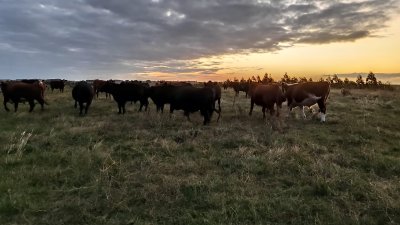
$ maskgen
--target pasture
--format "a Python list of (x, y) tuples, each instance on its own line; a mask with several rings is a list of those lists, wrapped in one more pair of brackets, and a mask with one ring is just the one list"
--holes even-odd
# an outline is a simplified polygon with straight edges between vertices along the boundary
[(233, 89), (224, 90), (222, 97), (222, 116), (217, 124), (215, 113), (210, 125), (203, 126), (199, 113), (191, 115), (191, 122), (187, 121), (182, 111), (177, 111), (170, 117), (167, 109), (163, 114), (157, 114), (153, 102), (149, 107), (151, 112), (137, 112), (139, 105), (127, 104), (127, 114), (118, 116), (116, 103), (100, 93), (100, 99), (94, 99), (87, 116), (82, 117), (74, 107), (69, 86), (64, 93), (46, 91), (45, 99), (50, 103), (42, 112), (37, 104), (32, 113), (28, 113), (28, 104), (21, 104), (17, 113), (0, 110), (0, 224), (280, 224), (400, 224), (400, 91), (352, 90), (352, 95), (344, 97), (339, 91), (332, 88), (327, 107), (327, 122), (323, 124), (309, 114), (304, 121), (298, 108), (290, 118), (284, 118), (288, 111), (284, 102), (281, 123), (262, 119), (261, 107), (255, 107), (252, 117), (248, 116), (250, 101), (241, 93), (233, 107)]

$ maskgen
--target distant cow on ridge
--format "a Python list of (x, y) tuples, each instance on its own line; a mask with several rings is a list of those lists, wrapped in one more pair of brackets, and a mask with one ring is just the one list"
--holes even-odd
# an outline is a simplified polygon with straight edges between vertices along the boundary
[(318, 104), (321, 118), (321, 122), (325, 122), (326, 118), (326, 102), (330, 92), (330, 83), (323, 81), (321, 82), (308, 82), (289, 85), (285, 83), (282, 84), (283, 89), (288, 102), (288, 106), (290, 111), (295, 107), (299, 106), (302, 110), (304, 119), (306, 116), (304, 110), (304, 105), (309, 107), (315, 104)]
[(50, 83), (50, 87), (53, 93), (54, 89), (59, 89), (61, 93), (62, 91), (63, 93), (65, 85), (65, 81), (63, 80), (51, 80)]

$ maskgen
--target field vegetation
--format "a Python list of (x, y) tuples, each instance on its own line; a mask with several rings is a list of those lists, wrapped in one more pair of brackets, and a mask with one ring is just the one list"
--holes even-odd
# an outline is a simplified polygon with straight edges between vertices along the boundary
[(150, 104), (150, 112), (136, 112), (139, 106), (128, 103), (126, 115), (118, 115), (116, 103), (103, 95), (94, 101), (87, 116), (79, 116), (78, 110), (73, 108), (71, 89), (67, 88), (64, 93), (46, 91), (46, 98), (49, 103), (42, 112), (37, 105), (33, 113), (28, 113), (28, 104), (20, 106), (17, 113), (0, 111), (0, 224), (225, 224), (400, 224), (400, 91), (370, 90), (353, 90), (349, 96), (342, 96), (339, 89), (331, 90), (327, 108), (327, 123), (321, 123), (311, 112), (304, 121), (298, 108), (288, 119), (285, 104), (280, 123), (273, 119), (262, 120), (261, 108), (256, 107), (252, 117), (248, 116), (250, 102), (242, 92), (233, 105), (234, 93), (232, 89), (224, 90), (222, 100), (222, 116), (217, 124), (215, 115), (210, 125), (202, 126), (202, 116), (195, 114), (191, 115), (192, 122), (187, 121), (182, 112), (157, 114), (154, 105)]

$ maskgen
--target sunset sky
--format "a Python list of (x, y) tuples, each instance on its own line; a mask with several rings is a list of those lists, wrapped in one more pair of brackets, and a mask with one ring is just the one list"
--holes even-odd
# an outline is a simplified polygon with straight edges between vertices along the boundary
[(39, 78), (63, 78), (75, 80), (91, 79), (190, 80), (224, 80), (228, 78), (256, 75), (272, 74), (274, 78), (279, 78), (286, 72), (290, 75), (318, 78), (330, 74), (353, 74), (373, 72), (386, 81), (400, 84), (400, 0), (336, 0), (328, 1), (314, 0), (174, 0), (54, 0), (50, 1), (12, 0), (0, 0), (0, 79)]

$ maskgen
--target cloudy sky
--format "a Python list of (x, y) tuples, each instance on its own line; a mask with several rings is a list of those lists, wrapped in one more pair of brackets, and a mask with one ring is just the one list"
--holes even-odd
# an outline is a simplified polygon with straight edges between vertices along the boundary
[(95, 78), (140, 79), (222, 80), (231, 77), (270, 74), (279, 78), (285, 71), (292, 75), (317, 77), (325, 74), (362, 72), (393, 73), (400, 73), (400, 21), (399, 0), (204, 0), (46, 0), (0, 0), (0, 78), (24, 78), (31, 77), (46, 78), (91, 79)]

